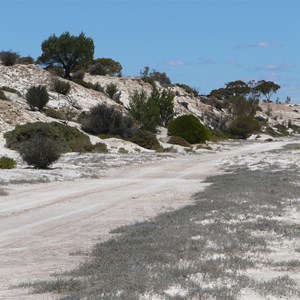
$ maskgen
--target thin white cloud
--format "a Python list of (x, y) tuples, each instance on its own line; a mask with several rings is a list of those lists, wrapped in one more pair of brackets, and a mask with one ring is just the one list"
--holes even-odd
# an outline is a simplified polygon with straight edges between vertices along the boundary
[(170, 60), (172, 61), (168, 61), (166, 64), (169, 66), (184, 66), (185, 64), (185, 62), (181, 60)]
[(262, 41), (258, 42), (252, 45), (249, 45), (249, 47), (260, 48), (277, 48), (281, 47), (281, 45), (277, 43), (274, 43), (265, 41)]

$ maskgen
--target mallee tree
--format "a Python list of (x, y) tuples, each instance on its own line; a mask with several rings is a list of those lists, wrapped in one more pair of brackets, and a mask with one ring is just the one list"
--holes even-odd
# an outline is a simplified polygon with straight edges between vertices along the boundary
[(64, 74), (64, 78), (71, 79), (71, 73), (81, 67), (87, 66), (93, 60), (94, 52), (94, 43), (92, 39), (87, 37), (82, 33), (78, 36), (71, 35), (69, 32), (65, 32), (58, 37), (54, 34), (50, 36), (47, 40), (43, 41), (41, 47), (43, 52), (41, 56), (38, 58), (38, 62), (50, 66), (55, 65), (63, 68), (65, 73)]

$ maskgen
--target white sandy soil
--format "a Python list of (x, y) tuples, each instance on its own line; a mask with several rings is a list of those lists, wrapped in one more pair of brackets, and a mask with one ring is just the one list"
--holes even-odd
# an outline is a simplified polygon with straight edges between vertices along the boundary
[(87, 251), (97, 242), (108, 238), (110, 230), (119, 226), (147, 218), (155, 215), (162, 211), (176, 208), (188, 204), (192, 194), (199, 191), (205, 187), (203, 180), (208, 177), (220, 173), (223, 166), (232, 160), (278, 148), (290, 142), (280, 142), (236, 144), (240, 146), (230, 147), (229, 143), (224, 151), (191, 155), (140, 164), (135, 164), (108, 170), (102, 178), (94, 179), (79, 179), (74, 181), (10, 185), (6, 187), (8, 195), (0, 197), (0, 258), (1, 262), (0, 277), (0, 299), (55, 299), (55, 295), (29, 295), (27, 289), (9, 289), (13, 285), (37, 279), (48, 279), (51, 273), (58, 272), (75, 267), (84, 257), (69, 254), (70, 252)]

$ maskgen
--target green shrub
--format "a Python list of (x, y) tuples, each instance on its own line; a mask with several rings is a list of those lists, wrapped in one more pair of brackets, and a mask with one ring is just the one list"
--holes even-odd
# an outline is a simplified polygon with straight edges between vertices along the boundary
[(60, 93), (58, 94), (66, 95), (70, 92), (71, 86), (69, 82), (60, 80), (59, 79), (55, 79), (57, 80), (54, 80), (53, 84), (53, 88), (55, 92)]
[(158, 149), (160, 146), (159, 142), (156, 137), (155, 134), (149, 131), (141, 129), (139, 129), (133, 134), (130, 140), (134, 143), (144, 148), (154, 150)]
[(122, 76), (121, 70), (122, 72), (122, 67), (120, 63), (110, 58), (99, 58), (95, 60), (94, 59), (94, 63), (91, 67), (90, 70), (90, 74), (93, 75), (101, 75), (118, 76), (118, 77)]
[(87, 147), (86, 146), (86, 150), (87, 152), (96, 153), (108, 153), (108, 149), (106, 144), (98, 142), (99, 143), (93, 144), (95, 145), (91, 145)]
[(81, 118), (82, 129), (87, 132), (96, 135), (102, 134), (119, 135), (122, 137), (128, 138), (131, 134), (133, 126), (134, 126), (134, 122), (132, 118), (122, 114), (122, 113), (113, 107), (107, 106), (104, 104), (100, 104), (90, 109), (92, 110), (85, 116)]
[(94, 84), (90, 82), (87, 82), (81, 79), (72, 79), (72, 81), (84, 87), (84, 88), (91, 89), (96, 91), (103, 92), (103, 89), (99, 83)]
[(130, 152), (123, 147), (121, 147), (118, 149), (118, 153), (123, 154), (128, 154), (126, 153)]
[(1, 90), (11, 93), (14, 93), (18, 95), (20, 97), (22, 96), (20, 92), (17, 90), (13, 88), (7, 86), (3, 86), (2, 85)]
[(73, 73), (72, 74), (72, 79), (81, 80), (83, 80), (85, 75), (85, 72), (82, 70), (78, 70)]
[(150, 69), (149, 67), (145, 67), (140, 73), (141, 77), (142, 80), (152, 85), (156, 82), (155, 81), (159, 82), (161, 86), (165, 87), (169, 87), (171, 85), (171, 81), (167, 75), (166, 73), (157, 71), (154, 68), (150, 73)]
[(45, 169), (49, 167), (53, 163), (58, 160), (61, 154), (61, 150), (55, 141), (48, 138), (41, 134), (34, 134), (30, 139), (25, 142), (21, 143), (18, 150), (22, 158), (27, 164), (32, 166), (37, 169)]
[(16, 167), (16, 161), (13, 159), (5, 156), (0, 158), (0, 169), (11, 169)]
[(177, 83), (176, 86), (180, 87), (185, 90), (185, 92), (194, 96), (194, 97), (198, 97), (199, 95), (199, 91), (195, 88), (193, 88), (185, 84), (183, 84)]
[(57, 76), (60, 77), (64, 77), (64, 69), (62, 67), (54, 66), (49, 66), (45, 69), (52, 74)]
[(0, 89), (0, 99), (3, 100), (9, 100), (4, 93), (2, 89)]
[(65, 120), (65, 115), (60, 111), (52, 108), (48, 108), (44, 110), (44, 114), (49, 117), (56, 119), (63, 120)]
[(173, 136), (169, 139), (168, 143), (170, 144), (179, 145), (185, 147), (190, 147), (190, 144), (183, 138), (179, 136)]
[(192, 115), (185, 115), (178, 117), (175, 119), (170, 121), (167, 128), (168, 128), (168, 134), (176, 136), (179, 136), (183, 138), (188, 142), (192, 144), (197, 143), (202, 143), (206, 142), (209, 138), (210, 137), (210, 133), (209, 129), (202, 125), (198, 118)]
[(19, 58), (20, 57), (18, 53), (11, 51), (4, 51), (0, 52), (0, 60), (1, 60), (3, 65), (6, 66), (12, 66), (16, 64)]
[(30, 64), (34, 64), (35, 63), (34, 59), (30, 56), (25, 56), (27, 57), (23, 57), (19, 58), (18, 63), (21, 64), (26, 65)]
[(260, 127), (259, 122), (252, 117), (250, 116), (240, 116), (242, 117), (237, 117), (231, 124), (229, 128), (230, 132), (234, 135), (241, 139), (246, 139), (252, 134), (259, 131)]
[(38, 108), (40, 110), (42, 110), (48, 102), (49, 100), (49, 95), (47, 91), (45, 86), (39, 85), (38, 86), (34, 86), (30, 87), (26, 95), (26, 100), (32, 110), (35, 110), (33, 109)]
[(106, 74), (106, 70), (101, 63), (96, 63), (91, 66), (89, 71), (90, 75), (96, 75), (105, 76)]
[(112, 99), (113, 99), (113, 96), (118, 92), (117, 85), (113, 83), (111, 83), (107, 85), (105, 90), (107, 95)]
[(18, 150), (23, 142), (30, 140), (33, 136), (37, 135), (42, 136), (46, 138), (55, 142), (60, 148), (61, 152), (86, 152), (91, 145), (90, 141), (88, 136), (87, 136), (76, 128), (55, 122), (49, 123), (36, 122), (18, 126), (13, 130), (5, 133), (4, 136), (6, 140), (6, 146), (12, 149)]
[(156, 128), (158, 125), (165, 126), (167, 125), (169, 121), (173, 118), (174, 114), (174, 94), (169, 90), (164, 89), (161, 93), (154, 85), (152, 91), (149, 97), (147, 96), (146, 92), (142, 90), (141, 92), (136, 91), (133, 95), (130, 96), (130, 100), (128, 109), (131, 116), (138, 121), (141, 125), (142, 129), (148, 130), (152, 132), (156, 132)]

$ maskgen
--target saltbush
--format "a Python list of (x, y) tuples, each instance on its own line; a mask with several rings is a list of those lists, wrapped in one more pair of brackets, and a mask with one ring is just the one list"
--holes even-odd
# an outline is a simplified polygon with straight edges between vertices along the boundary
[(141, 129), (139, 129), (133, 134), (130, 140), (134, 143), (142, 147), (147, 149), (154, 150), (158, 149), (160, 146), (159, 142), (157, 139), (155, 134), (149, 131)]
[(71, 86), (69, 82), (56, 79), (53, 83), (53, 90), (58, 93), (63, 95), (67, 95), (70, 92)]
[(38, 108), (38, 110), (42, 110), (48, 102), (49, 100), (49, 95), (47, 91), (45, 86), (39, 85), (38, 86), (34, 86), (30, 87), (26, 94), (26, 100), (32, 110), (35, 110), (33, 109)]
[(128, 138), (131, 134), (133, 126), (134, 126), (134, 122), (132, 118), (125, 115), (121, 112), (111, 106), (107, 106), (104, 104), (100, 104), (90, 109), (92, 110), (85, 116), (81, 117), (82, 129), (87, 132), (96, 135), (103, 134), (119, 135), (122, 137)]
[(32, 166), (37, 169), (45, 169), (49, 167), (53, 163), (58, 160), (61, 154), (61, 150), (55, 141), (48, 138), (41, 134), (34, 134), (30, 139), (25, 142), (21, 143), (18, 150), (22, 158), (27, 164)]
[(112, 99), (113, 99), (113, 96), (118, 92), (117, 85), (113, 83), (111, 83), (107, 85), (105, 90), (107, 95)]
[(11, 169), (16, 167), (16, 161), (13, 159), (5, 156), (0, 158), (0, 169)]
[(170, 144), (179, 145), (185, 147), (190, 147), (190, 144), (183, 138), (179, 136), (173, 136), (169, 139), (168, 143)]
[(82, 70), (77, 70), (76, 72), (72, 73), (72, 79), (76, 79), (83, 80), (85, 75), (85, 72)]
[(3, 86), (2, 85), (1, 90), (11, 93), (14, 93), (18, 95), (20, 97), (22, 96), (20, 92), (17, 90), (13, 88), (7, 86)]
[(62, 152), (86, 152), (91, 145), (89, 138), (83, 133), (76, 128), (55, 122), (49, 123), (35, 122), (37, 123), (30, 123), (23, 125), (19, 125), (13, 130), (5, 133), (4, 136), (6, 140), (6, 146), (12, 149), (18, 150), (23, 142), (30, 140), (33, 136), (37, 135), (42, 136), (46, 138), (55, 142), (59, 147)]
[(91, 66), (89, 71), (90, 75), (98, 75), (102, 76), (106, 75), (106, 70), (101, 63), (97, 63)]
[(1, 60), (3, 65), (6, 66), (12, 66), (16, 64), (19, 58), (20, 57), (18, 53), (11, 51), (4, 51), (0, 52), (0, 60)]
[(27, 57), (20, 57), (18, 60), (18, 64), (28, 65), (29, 64), (33, 64), (35, 63), (34, 59), (30, 56), (25, 56)]
[(241, 139), (246, 139), (252, 134), (259, 131), (260, 127), (259, 122), (252, 117), (250, 116), (240, 116), (242, 117), (237, 117), (231, 124), (229, 129), (231, 134)]
[(4, 92), (1, 88), (0, 90), (0, 100), (9, 100), (4, 93)]
[(198, 118), (192, 115), (185, 115), (178, 117), (175, 119), (170, 121), (167, 128), (168, 128), (168, 134), (170, 135), (179, 136), (183, 138), (188, 142), (192, 144), (199, 143), (204, 143), (208, 140), (210, 136), (210, 132), (208, 128), (207, 128), (202, 124), (201, 123)]

